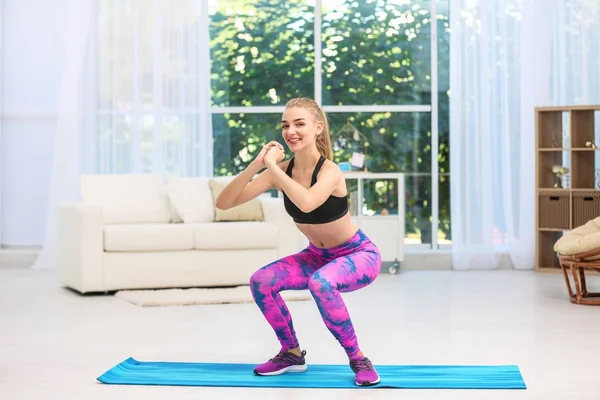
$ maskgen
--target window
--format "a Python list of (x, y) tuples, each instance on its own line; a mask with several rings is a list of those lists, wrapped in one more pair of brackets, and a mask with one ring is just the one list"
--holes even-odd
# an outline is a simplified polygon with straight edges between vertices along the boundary
[[(120, 1), (101, 0), (98, 21), (98, 50), (93, 64), (98, 96), (94, 105), (96, 133), (92, 143), (94, 171), (99, 173), (158, 172), (167, 174), (194, 175), (205, 173), (211, 162), (205, 155), (212, 144), (212, 172), (216, 175), (232, 175), (243, 170), (268, 140), (282, 140), (279, 119), (285, 103), (292, 98), (302, 96), (314, 98), (327, 111), (332, 137), (349, 126), (361, 133), (356, 145), (368, 143), (366, 165), (372, 172), (403, 172), (405, 176), (406, 244), (436, 249), (450, 240), (449, 155), (448, 139), (449, 121), (449, 0), (302, 0), (291, 2), (280, 0), (209, 0), (208, 5), (208, 28), (204, 20), (206, 3), (195, 0)], [(396, 200), (393, 184), (380, 181), (367, 191), (378, 195), (367, 199), (368, 212), (385, 213)], [(201, 111), (206, 103), (209, 65), (210, 69), (210, 99), (212, 131)], [(335, 151), (334, 162), (347, 161), (352, 153), (339, 146)]]
[[(357, 129), (369, 144), (366, 160), (370, 172), (398, 171), (406, 174), (406, 244), (436, 248), (450, 241), (449, 158), (448, 138), (449, 122), (449, 0), (386, 0), (366, 1), (338, 0), (306, 0), (294, 2), (268, 0), (214, 1), (209, 2), (213, 129), (214, 141), (213, 158), (215, 175), (237, 174), (244, 169), (267, 140), (280, 140), (279, 118), (288, 99), (301, 96), (314, 98), (327, 112), (332, 136), (348, 124)], [(345, 149), (336, 149), (334, 162), (347, 161), (349, 156)], [(376, 213), (381, 211), (380, 199), (375, 196), (367, 205)], [(381, 197), (384, 193), (386, 184), (375, 189)], [(432, 12), (435, 16), (436, 25), (431, 24)]]

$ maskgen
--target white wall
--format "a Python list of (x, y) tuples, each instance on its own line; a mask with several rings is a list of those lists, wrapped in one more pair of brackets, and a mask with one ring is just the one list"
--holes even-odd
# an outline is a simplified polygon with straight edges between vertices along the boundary
[(43, 243), (46, 209), (49, 194), (51, 162), (57, 108), (62, 52), (61, 48), (66, 0), (3, 0), (1, 34), (3, 40), (0, 73), (0, 113), (0, 225), (0, 244), (8, 246), (39, 246)]

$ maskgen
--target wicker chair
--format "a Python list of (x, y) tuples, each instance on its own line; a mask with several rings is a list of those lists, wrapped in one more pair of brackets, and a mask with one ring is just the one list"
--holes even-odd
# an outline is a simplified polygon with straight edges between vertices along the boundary
[[(586, 285), (585, 270), (594, 270), (600, 272), (600, 216), (574, 229), (563, 236), (555, 243), (554, 248), (558, 255), (559, 262), (564, 276), (571, 302), (578, 304), (593, 305), (600, 305), (600, 293), (596, 292), (589, 292)], [(573, 291), (569, 278), (569, 272), (571, 274), (575, 287)]]

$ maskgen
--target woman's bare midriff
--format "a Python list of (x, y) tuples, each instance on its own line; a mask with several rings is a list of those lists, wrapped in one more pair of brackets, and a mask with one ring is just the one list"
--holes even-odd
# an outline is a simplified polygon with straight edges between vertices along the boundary
[(350, 214), (348, 212), (345, 216), (335, 221), (323, 224), (295, 224), (298, 228), (314, 246), (321, 248), (331, 248), (340, 245), (344, 243), (357, 233), (358, 227), (352, 222)]

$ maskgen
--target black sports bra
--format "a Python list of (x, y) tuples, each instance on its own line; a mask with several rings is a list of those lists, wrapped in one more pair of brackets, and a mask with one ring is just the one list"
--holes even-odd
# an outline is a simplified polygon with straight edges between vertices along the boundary
[[(334, 221), (344, 216), (348, 211), (348, 202), (347, 197), (341, 197), (330, 195), (328, 199), (321, 205), (309, 213), (304, 213), (290, 200), (286, 194), (282, 191), (284, 198), (284, 205), (286, 210), (296, 223), (309, 224), (322, 224)], [(322, 155), (316, 166), (312, 176), (311, 187), (317, 182), (317, 175), (325, 160)], [(291, 177), (292, 170), (294, 162), (294, 157), (290, 161), (286, 170), (286, 174)]]

